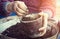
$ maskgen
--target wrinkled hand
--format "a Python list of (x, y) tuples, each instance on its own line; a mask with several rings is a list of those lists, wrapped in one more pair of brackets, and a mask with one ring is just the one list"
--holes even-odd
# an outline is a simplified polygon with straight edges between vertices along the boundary
[(17, 12), (15, 13), (19, 16), (26, 14), (26, 12), (28, 12), (27, 6), (26, 6), (24, 2), (20, 1), (13, 1), (15, 2), (10, 2), (7, 6), (7, 12), (14, 12), (12, 11)]

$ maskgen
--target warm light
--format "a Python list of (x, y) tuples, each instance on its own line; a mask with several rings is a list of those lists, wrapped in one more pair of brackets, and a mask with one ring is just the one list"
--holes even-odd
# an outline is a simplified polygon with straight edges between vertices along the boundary
[(60, 0), (56, 0), (57, 2), (56, 1), (57, 6), (60, 6)]
[(56, 0), (56, 13), (55, 18), (60, 20), (60, 0)]

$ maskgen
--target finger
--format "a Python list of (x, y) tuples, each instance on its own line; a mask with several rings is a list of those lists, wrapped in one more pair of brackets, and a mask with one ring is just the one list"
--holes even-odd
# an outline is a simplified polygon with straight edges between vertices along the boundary
[(22, 14), (21, 13), (17, 11), (17, 3), (15, 3), (14, 6), (14, 10), (18, 16), (24, 15)]
[(16, 2), (14, 5), (14, 10), (18, 16), (21, 16), (25, 14), (25, 12), (19, 8), (18, 7)]
[(23, 16), (23, 14), (22, 14), (16, 10), (17, 17), (18, 16)]
[(25, 11), (28, 11), (28, 9), (24, 2), (19, 2), (18, 6), (20, 6), (18, 7)]
[(44, 22), (43, 27), (38, 30), (43, 30), (47, 28), (47, 23), (48, 17), (47, 19), (47, 14), (46, 14), (42, 12), (38, 14), (45, 16), (44, 17)]
[(43, 27), (38, 30), (40, 31), (47, 29), (45, 28), (47, 27)]
[(22, 14), (26, 14), (26, 12), (21, 9), (17, 6), (16, 8), (18, 8), (16, 10)]

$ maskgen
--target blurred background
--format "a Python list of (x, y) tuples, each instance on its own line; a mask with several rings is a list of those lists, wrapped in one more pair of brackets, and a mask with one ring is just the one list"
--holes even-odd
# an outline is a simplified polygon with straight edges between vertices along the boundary
[[(55, 15), (56, 19), (59, 19), (60, 21), (60, 0), (56, 0), (56, 17)], [(58, 39), (60, 39), (60, 35), (59, 34)]]
[(56, 0), (56, 16), (55, 17), (60, 20), (60, 17), (59, 19), (60, 15), (60, 0)]

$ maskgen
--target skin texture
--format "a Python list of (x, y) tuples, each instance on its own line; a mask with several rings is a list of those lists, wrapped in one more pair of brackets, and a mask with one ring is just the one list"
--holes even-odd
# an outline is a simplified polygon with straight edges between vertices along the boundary
[[(27, 7), (24, 2), (20, 1), (16, 1), (14, 2), (9, 2), (11, 3), (7, 5), (7, 12), (13, 12), (11, 11), (17, 12), (15, 13), (19, 16), (26, 14), (28, 11)], [(9, 9), (9, 7), (10, 7), (10, 8)]]

